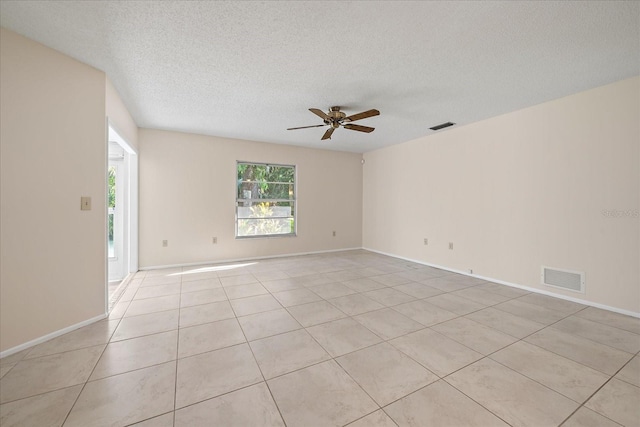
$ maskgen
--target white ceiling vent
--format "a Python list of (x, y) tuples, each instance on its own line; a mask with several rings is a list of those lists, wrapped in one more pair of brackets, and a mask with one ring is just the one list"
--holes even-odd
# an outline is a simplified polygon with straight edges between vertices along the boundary
[(585, 274), (582, 272), (563, 270), (542, 266), (541, 279), (542, 284), (545, 285), (572, 291), (584, 293), (585, 283)]

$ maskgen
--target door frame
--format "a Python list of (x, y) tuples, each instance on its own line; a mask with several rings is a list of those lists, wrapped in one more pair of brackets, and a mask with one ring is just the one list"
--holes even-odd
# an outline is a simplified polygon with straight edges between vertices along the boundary
[(122, 194), (125, 198), (125, 211), (123, 212), (124, 226), (123, 270), (124, 276), (120, 286), (126, 286), (132, 274), (138, 271), (138, 178), (138, 152), (122, 135), (115, 124), (107, 116), (106, 154), (104, 175), (105, 179), (105, 237), (104, 241), (105, 247), (105, 313), (109, 313), (109, 277), (108, 270), (109, 266), (108, 243), (108, 194), (106, 190), (108, 185), (109, 151), (109, 142), (117, 142), (124, 150), (124, 159), (121, 165), (126, 169), (125, 190)]

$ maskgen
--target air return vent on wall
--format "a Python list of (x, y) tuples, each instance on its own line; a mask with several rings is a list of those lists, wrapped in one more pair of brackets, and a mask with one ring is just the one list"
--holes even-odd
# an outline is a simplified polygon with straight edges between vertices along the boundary
[(566, 270), (563, 270), (542, 266), (541, 278), (542, 284), (554, 287), (577, 292), (584, 293), (585, 282), (584, 273)]

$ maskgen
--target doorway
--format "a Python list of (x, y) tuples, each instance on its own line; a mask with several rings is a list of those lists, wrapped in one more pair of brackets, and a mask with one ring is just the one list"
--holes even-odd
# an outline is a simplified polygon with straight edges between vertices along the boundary
[(135, 150), (122, 138), (113, 125), (109, 123), (108, 132), (107, 196), (107, 276), (108, 282), (107, 291), (108, 311), (124, 291), (130, 274), (137, 271), (137, 156)]

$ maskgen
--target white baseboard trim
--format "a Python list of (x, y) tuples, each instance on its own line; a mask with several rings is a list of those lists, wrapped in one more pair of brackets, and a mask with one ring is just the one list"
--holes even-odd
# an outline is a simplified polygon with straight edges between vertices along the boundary
[(75, 330), (106, 318), (108, 314), (104, 314), (97, 316), (78, 323), (56, 331), (6, 350), (0, 352), (0, 359), (14, 354), (31, 347)]
[(602, 309), (638, 318), (640, 318), (640, 312), (636, 312), (606, 305), (569, 296), (567, 296), (544, 290), (530, 287), (509, 282), (498, 279), (472, 274), (465, 271), (458, 270), (443, 266), (409, 258), (364, 247), (362, 249), (372, 252), (416, 263), (423, 265), (440, 269), (484, 280), (495, 283), (520, 289), (535, 293), (541, 294)]
[(328, 253), (350, 251), (364, 249), (361, 247), (357, 247), (353, 248), (346, 248), (316, 251), (284, 254), (254, 257), (229, 259), (213, 261), (206, 261), (191, 263), (170, 264), (166, 265), (140, 267), (139, 270), (144, 271), (158, 269), (199, 266), (203, 265), (222, 264), (238, 262), (261, 260), (309, 255), (323, 254)]

